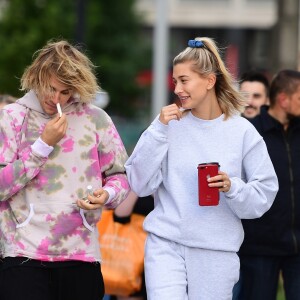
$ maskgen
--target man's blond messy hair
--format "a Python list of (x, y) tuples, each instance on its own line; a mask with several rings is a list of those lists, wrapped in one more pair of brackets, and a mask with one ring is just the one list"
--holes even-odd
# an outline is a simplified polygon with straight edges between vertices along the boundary
[(95, 98), (96, 94), (100, 89), (94, 71), (95, 67), (86, 55), (68, 42), (63, 40), (57, 41), (51, 40), (41, 49), (36, 52), (35, 51), (33, 64), (27, 67), (21, 79), (21, 90), (26, 91), (33, 90), (38, 94), (48, 93), (50, 89), (50, 80), (51, 76), (55, 76), (59, 81), (73, 89), (75, 98), (78, 93), (81, 102), (89, 102)]

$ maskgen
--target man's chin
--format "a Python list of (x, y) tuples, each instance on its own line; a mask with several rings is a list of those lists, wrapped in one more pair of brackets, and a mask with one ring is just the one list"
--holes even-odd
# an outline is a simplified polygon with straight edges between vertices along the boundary
[(251, 109), (248, 110), (246, 109), (243, 114), (246, 118), (252, 118), (259, 114), (259, 111)]
[(46, 112), (44, 109), (44, 112), (48, 115), (52, 117), (53, 116), (57, 114), (57, 112), (55, 111), (51, 111), (47, 110)]

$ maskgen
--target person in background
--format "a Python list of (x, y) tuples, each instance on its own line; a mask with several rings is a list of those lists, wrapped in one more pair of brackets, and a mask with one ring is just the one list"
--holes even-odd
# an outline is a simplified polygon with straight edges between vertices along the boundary
[(0, 109), (4, 107), (5, 105), (13, 103), (18, 99), (10, 95), (6, 94), (0, 94)]
[[(114, 209), (114, 221), (125, 224), (130, 222), (132, 213), (140, 214), (141, 215), (146, 216), (153, 210), (154, 206), (154, 202), (153, 195), (149, 195), (144, 197), (139, 197), (131, 190), (127, 198), (119, 205)], [(145, 283), (145, 275), (143, 271), (142, 278), (143, 280), (141, 290), (127, 297), (111, 295), (109, 300), (147, 300), (147, 295)]]
[(240, 84), (240, 90), (245, 96), (247, 100), (247, 105), (242, 115), (246, 118), (250, 119), (256, 116), (260, 111), (260, 107), (269, 103), (269, 81), (267, 77), (261, 72), (252, 70), (242, 74), (239, 84)]
[[(139, 196), (154, 195), (154, 209), (145, 219), (144, 228), (148, 234), (145, 249), (145, 273), (147, 296), (149, 300), (165, 299), (180, 300), (231, 300), (233, 287), (239, 277), (239, 260), (237, 254), (244, 237), (241, 218), (257, 218), (264, 214), (272, 204), (278, 189), (277, 178), (265, 144), (262, 138), (248, 120), (239, 115), (244, 107), (244, 97), (236, 90), (235, 83), (220, 56), (218, 47), (212, 38), (203, 37), (188, 41), (188, 47), (173, 59), (173, 79), (175, 86), (175, 94), (179, 97), (181, 108), (174, 103), (163, 107), (160, 113), (141, 136), (133, 152), (125, 164), (128, 179), (132, 189)], [(200, 206), (198, 195), (198, 163), (218, 162), (221, 167), (217, 175), (207, 178), (208, 187), (217, 189), (220, 194), (219, 206)]]
[[(128, 196), (120, 205), (115, 208), (114, 213), (114, 221), (125, 224), (130, 222), (130, 217), (133, 213), (140, 214), (146, 216), (153, 210), (154, 206), (153, 200), (153, 196), (151, 195), (144, 197), (138, 197), (132, 190)], [(119, 296), (111, 296), (109, 300), (147, 300), (147, 295), (146, 291), (144, 274), (144, 272), (142, 276), (143, 278), (141, 290), (127, 297)]]
[(0, 247), (3, 262), (0, 274), (0, 286), (1, 300), (52, 300), (65, 299), (80, 300), (84, 299), (95, 300), (102, 299), (104, 294), (103, 278), (101, 272), (97, 225), (103, 206), (114, 208), (125, 199), (129, 191), (129, 187), (124, 167), (127, 154), (120, 137), (110, 117), (101, 109), (90, 103), (100, 89), (94, 73), (94, 66), (81, 49), (63, 40), (49, 42), (41, 49), (36, 52), (32, 64), (27, 67), (21, 78), (21, 89), (27, 93), (15, 103), (5, 106), (0, 112)]
[[(260, 109), (263, 105), (267, 105), (269, 102), (269, 90), (270, 86), (268, 78), (264, 74), (263, 72), (256, 70), (251, 70), (242, 74), (239, 83), (239, 89), (244, 95), (247, 101), (247, 105), (242, 115), (244, 117), (248, 119), (252, 119), (260, 113)], [(239, 284), (235, 284), (233, 292), (233, 298), (238, 292)]]
[(252, 123), (264, 139), (279, 181), (279, 189), (273, 205), (262, 217), (251, 220), (242, 220), (245, 233), (245, 238), (239, 252), (241, 264), (241, 276), (238, 284), (239, 288), (238, 294), (233, 299), (238, 300), (276, 300), (277, 291), (280, 273), (282, 277), (286, 300), (298, 300), (300, 293), (300, 186), (300, 162), (299, 158), (300, 148), (300, 72), (293, 70), (282, 70), (276, 74), (271, 83), (270, 92), (270, 106), (262, 106), (260, 115), (251, 120)]

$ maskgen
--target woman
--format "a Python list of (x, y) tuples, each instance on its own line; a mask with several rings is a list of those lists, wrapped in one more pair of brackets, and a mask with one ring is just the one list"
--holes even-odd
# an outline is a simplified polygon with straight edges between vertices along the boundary
[[(125, 166), (131, 188), (140, 196), (154, 194), (155, 209), (146, 217), (144, 227), (148, 234), (145, 252), (145, 273), (148, 299), (228, 300), (232, 298), (232, 289), (239, 276), (239, 260), (236, 254), (243, 240), (243, 230), (240, 218), (257, 218), (267, 211), (272, 204), (278, 189), (278, 182), (263, 139), (249, 122), (240, 116), (245, 102), (235, 88), (234, 82), (221, 59), (218, 48), (211, 38), (198, 38), (189, 41), (187, 48), (176, 56), (173, 63), (173, 78), (175, 86), (175, 93), (181, 102), (181, 108), (174, 104), (163, 107), (159, 115), (142, 135)], [(218, 162), (221, 168), (217, 175), (207, 179), (209, 187), (219, 188), (220, 201), (218, 206), (198, 206), (198, 188), (197, 167), (199, 163)]]

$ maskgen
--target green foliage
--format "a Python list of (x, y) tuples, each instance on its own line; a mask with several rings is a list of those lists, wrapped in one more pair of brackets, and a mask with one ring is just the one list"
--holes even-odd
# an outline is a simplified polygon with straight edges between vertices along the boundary
[(138, 71), (149, 66), (149, 60), (145, 62), (144, 55), (145, 51), (142, 47), (142, 42), (139, 38), (139, 29), (138, 20), (133, 11), (134, 0), (121, 0), (115, 5), (110, 1), (102, 1), (100, 6), (95, 2), (88, 6), (87, 16), (90, 16), (87, 25), (87, 38), (91, 51), (91, 56), (94, 57), (94, 61), (99, 68), (98, 70), (99, 76), (99, 81), (104, 89), (108, 91), (111, 99), (111, 103), (110, 108), (122, 114), (130, 114), (130, 109), (133, 105), (138, 95), (138, 91), (135, 80)]
[[(78, 19), (80, 12), (77, 6), (78, 1), (70, 0), (59, 1), (55, 0), (9, 0), (0, 17), (0, 93), (9, 93), (18, 97), (22, 94), (19, 90), (20, 83), (19, 79), (27, 65), (31, 63), (34, 52), (40, 48), (49, 40), (63, 38), (73, 42), (81, 42), (86, 50), (86, 53), (97, 67), (97, 74), (101, 87), (109, 93), (110, 97), (109, 109), (124, 116), (131, 116), (134, 112), (134, 104), (140, 92), (135, 81), (136, 76), (142, 69), (151, 67), (150, 55), (145, 61), (145, 53), (149, 53), (150, 45), (144, 45), (140, 39), (140, 21), (133, 10), (134, 0), (111, 1), (101, 0), (83, 0), (85, 8), (83, 23), (78, 26)], [(78, 34), (78, 28), (83, 32), (83, 41), (76, 41)]]
[[(20, 85), (19, 80), (26, 66), (31, 63), (33, 53), (45, 44), (47, 40), (54, 37), (61, 36), (65, 38), (70, 38), (70, 29), (72, 25), (72, 20), (69, 18), (64, 18), (64, 7), (68, 1), (63, 2), (64, 4), (57, 9), (54, 1), (32, 1), (10, 0), (7, 7), (3, 12), (2, 18), (0, 21), (0, 43), (1, 47), (0, 64), (0, 92), (10, 93), (19, 97), (20, 93), (18, 90)], [(73, 11), (73, 20), (75, 16)]]

